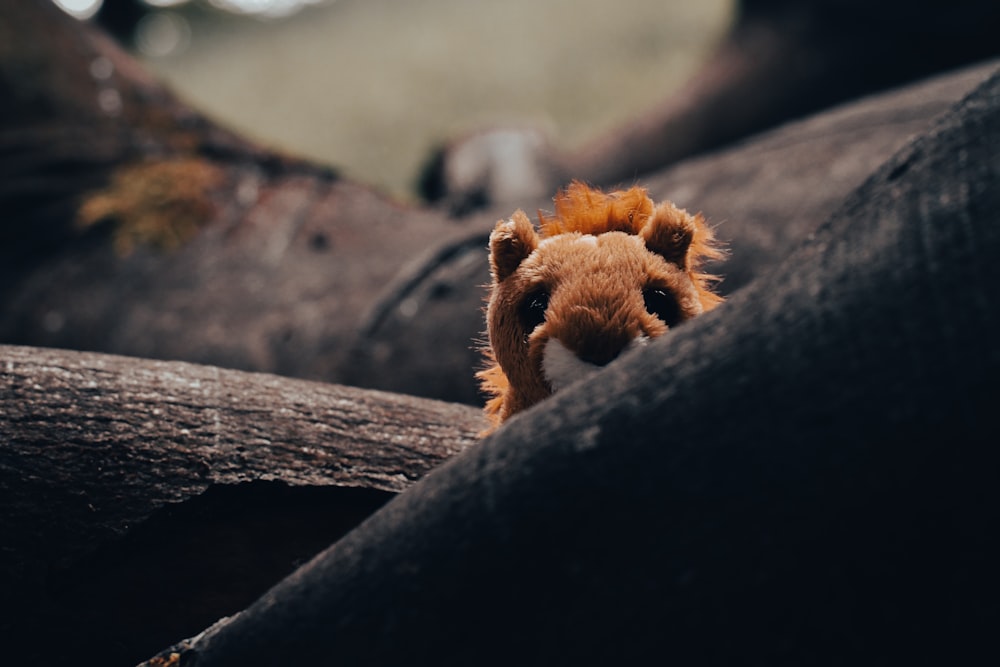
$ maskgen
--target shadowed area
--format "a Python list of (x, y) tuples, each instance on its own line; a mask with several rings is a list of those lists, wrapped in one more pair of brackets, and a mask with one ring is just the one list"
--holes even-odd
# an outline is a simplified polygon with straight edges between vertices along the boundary
[(99, 647), (100, 661), (82, 664), (133, 665), (162, 647), (193, 634), (222, 617), (236, 613), (266, 591), (277, 580), (282, 579), (370, 515), (395, 494), (374, 489), (333, 487), (296, 487), (280, 482), (255, 481), (241, 484), (212, 486), (199, 496), (160, 508), (119, 540), (103, 544), (96, 552), (67, 567), (54, 567), (21, 615), (31, 623), (14, 632), (28, 649), (21, 657), (28, 664), (80, 664), (79, 656), (94, 652)]

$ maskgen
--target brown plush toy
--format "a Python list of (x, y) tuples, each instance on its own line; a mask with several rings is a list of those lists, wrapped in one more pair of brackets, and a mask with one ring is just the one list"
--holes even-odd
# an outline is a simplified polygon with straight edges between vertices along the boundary
[(555, 197), (555, 213), (551, 218), (539, 213), (540, 235), (524, 212), (517, 210), (509, 220), (498, 222), (490, 237), (490, 261), (493, 281), (486, 314), (489, 346), (484, 350), (489, 366), (478, 374), (484, 390), (492, 396), (485, 409), (494, 426), (573, 382), (597, 370), (621, 354), (718, 305), (722, 300), (710, 287), (716, 277), (699, 272), (702, 262), (723, 255), (713, 242), (713, 235), (700, 215), (693, 216), (669, 202), (655, 204), (641, 187), (606, 194), (576, 181)]

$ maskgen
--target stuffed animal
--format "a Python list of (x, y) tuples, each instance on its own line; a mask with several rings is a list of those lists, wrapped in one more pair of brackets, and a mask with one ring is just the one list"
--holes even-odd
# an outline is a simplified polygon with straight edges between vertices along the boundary
[(491, 396), (485, 410), (494, 426), (605, 365), (625, 352), (718, 305), (723, 299), (710, 289), (716, 278), (699, 271), (704, 261), (722, 257), (710, 229), (700, 215), (693, 216), (666, 201), (656, 205), (641, 187), (606, 194), (575, 181), (556, 196), (554, 216), (539, 214), (540, 234), (522, 210), (496, 224), (489, 241), (492, 284), (486, 314), (488, 346), (484, 351), (488, 366), (477, 375), (485, 392)]

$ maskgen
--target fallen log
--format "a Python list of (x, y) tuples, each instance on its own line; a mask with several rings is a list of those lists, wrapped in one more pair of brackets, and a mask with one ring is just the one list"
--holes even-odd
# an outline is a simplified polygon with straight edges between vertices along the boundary
[(995, 653), (999, 549), (994, 528), (1000, 518), (996, 408), (1000, 321), (994, 297), (1000, 286), (1000, 89), (999, 73), (846, 198), (838, 212), (784, 262), (721, 305), (512, 419), (490, 437), (427, 476), (242, 612), (143, 664), (203, 667), (332, 663), (357, 665), (664, 664), (733, 665), (966, 664)]
[[(0, 611), (0, 643), (8, 655), (22, 656), (21, 664), (53, 664), (82, 661), (88, 664), (130, 664), (221, 616), (238, 611), (282, 577), (440, 463), (472, 444), (485, 423), (476, 408), (377, 392), (187, 364), (26, 347), (0, 346), (0, 589), (5, 590)], [(98, 645), (102, 662), (81, 658)]]
[[(664, 626), (673, 630), (675, 654), (706, 649), (732, 662), (749, 648), (792, 662), (812, 645), (834, 645), (850, 658), (890, 655), (892, 639), (909, 660), (940, 655), (945, 643), (971, 652), (985, 636), (994, 552), (978, 527), (996, 524), (992, 453), (996, 323), (988, 295), (996, 291), (995, 234), (984, 223), (996, 209), (995, 85), (964, 108), (960, 132), (946, 123), (877, 175), (843, 207), (830, 231), (817, 230), (815, 213), (838, 202), (862, 179), (858, 170), (909, 135), (874, 132), (909, 117), (919, 131), (921, 110), (957, 99), (956, 90), (883, 116), (860, 114), (873, 133), (831, 135), (831, 152), (811, 156), (834, 174), (807, 169), (817, 134), (804, 134), (799, 161), (777, 168), (796, 139), (772, 134), (769, 150), (737, 159), (713, 195), (739, 212), (754, 209), (765, 228), (725, 223), (736, 234), (763, 235), (748, 284), (725, 308), (591, 386), (557, 398), (390, 507), (244, 615), (186, 649), (209, 664), (259, 649), (248, 661), (333, 655), (375, 661), (383, 649), (445, 662), (525, 661), (524, 656), (482, 651), (496, 635), (520, 637), (536, 659), (596, 659), (609, 636), (637, 638), (611, 658), (657, 650)], [(123, 56), (88, 30), (30, 43), (29, 3), (0, 6), (0, 84), (26, 106), (3, 106), (4, 121), (32, 110), (39, 125), (2, 124), (4, 213), (3, 314), (41, 339), (322, 375), (356, 350), (355, 328), (373, 332), (397, 312), (412, 318), (375, 354), (379, 377), (408, 372), (392, 362), (394, 339), (417, 340), (412, 315), (430, 323), (421, 294), (471, 313), (480, 302), (434, 278), (474, 267), (468, 233), (431, 212), (402, 209), (317, 167), (273, 156), (164, 101)], [(3, 506), (12, 508), (1, 554), (12, 594), (0, 621), (10, 659), (116, 663), (159, 636), (189, 634), (234, 609), (376, 509), (395, 489), (365, 466), (366, 488), (329, 487), (275, 478), (239, 447), (220, 477), (206, 467), (213, 412), (246, 437), (281, 441), (252, 427), (267, 411), (251, 391), (241, 396), (251, 410), (227, 408), (213, 370), (195, 376), (218, 394), (182, 389), (187, 365), (156, 365), (146, 394), (106, 383), (97, 366), (65, 373), (73, 353), (41, 351), (37, 388), (14, 371), (0, 424), (40, 445), (31, 455), (1, 460)], [(154, 183), (211, 186), (167, 203), (184, 211), (224, 211), (188, 237), (166, 224), (129, 225), (134, 179)], [(81, 54), (91, 79), (67, 77), (81, 97), (54, 99), (63, 69), (11, 54), (38, 54), (53, 42)], [(280, 421), (276, 431), (296, 438), (336, 417), (342, 394), (305, 382), (287, 396), (318, 392), (322, 420)], [(447, 385), (454, 362), (439, 320), (418, 349)], [(48, 382), (56, 402), (73, 395), (92, 407), (39, 419), (24, 411), (25, 396), (43, 406)], [(152, 502), (139, 496), (184, 461), (196, 466), (190, 481), (177, 474)], [(148, 458), (134, 461), (104, 446), (134, 433)], [(449, 406), (446, 424), (468, 421), (461, 437), (470, 443), (478, 412)], [(814, 242), (769, 276), (786, 249), (816, 231)], [(683, 164), (669, 187), (684, 206), (704, 208), (684, 195)], [(207, 567), (208, 582), (173, 577), (189, 567)], [(276, 445), (281, 471), (313, 477), (284, 460), (290, 448)], [(172, 115), (133, 115), (159, 99)], [(332, 246), (345, 263), (328, 275), (325, 252)], [(711, 180), (711, 158), (686, 167)], [(931, 648), (904, 643), (914, 626)], [(60, 133), (51, 119), (83, 119)], [(91, 225), (73, 226), (79, 211), (91, 212)], [(106, 150), (87, 142), (119, 136)], [(323, 471), (351, 476), (348, 463)], [(258, 554), (272, 563), (239, 566)], [(271, 385), (259, 397), (286, 396)], [(298, 283), (282, 296), (269, 289)], [(372, 228), (389, 234), (357, 239)], [(446, 639), (427, 628), (451, 628)], [(72, 460), (73, 475), (56, 472)]]

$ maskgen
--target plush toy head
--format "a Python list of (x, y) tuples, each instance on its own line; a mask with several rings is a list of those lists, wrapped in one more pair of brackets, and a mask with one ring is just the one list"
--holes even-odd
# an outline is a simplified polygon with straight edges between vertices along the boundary
[(721, 257), (703, 220), (667, 202), (655, 205), (641, 187), (606, 194), (575, 182), (555, 197), (555, 214), (551, 218), (539, 214), (541, 233), (537, 232), (526, 215), (520, 209), (508, 220), (498, 222), (490, 237), (490, 261), (493, 282), (486, 315), (489, 344), (486, 353), (490, 366), (478, 374), (485, 390), (493, 396), (485, 409), (495, 424), (549, 396), (555, 391), (599, 369), (622, 353), (717, 305), (722, 299), (708, 288), (715, 278), (698, 272), (703, 260)]

